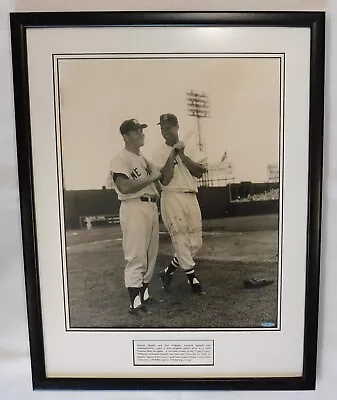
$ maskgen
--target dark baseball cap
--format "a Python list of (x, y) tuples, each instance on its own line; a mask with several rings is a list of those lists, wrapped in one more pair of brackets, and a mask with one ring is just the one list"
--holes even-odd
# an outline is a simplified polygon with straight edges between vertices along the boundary
[(171, 113), (165, 113), (167, 114), (162, 114), (160, 117), (160, 122), (156, 124), (159, 125), (164, 124), (166, 123), (175, 126), (178, 124), (178, 120), (176, 116), (177, 115), (175, 115)]
[(146, 124), (142, 124), (136, 119), (128, 119), (130, 120), (125, 120), (120, 126), (120, 132), (122, 135), (134, 130), (136, 130), (140, 128), (145, 128), (149, 126)]

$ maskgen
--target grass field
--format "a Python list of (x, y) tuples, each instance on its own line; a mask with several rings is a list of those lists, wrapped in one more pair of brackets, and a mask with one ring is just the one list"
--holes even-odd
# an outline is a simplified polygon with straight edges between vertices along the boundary
[[(165, 229), (161, 226), (160, 245), (155, 274), (150, 287), (151, 294), (157, 301), (150, 309), (152, 314), (133, 316), (128, 314), (128, 295), (124, 285), (124, 260), (122, 250), (122, 234), (118, 225), (106, 228), (95, 228), (90, 232), (83, 230), (67, 232), (67, 281), (71, 328), (256, 328), (261, 328), (266, 324), (277, 324), (278, 306), (278, 269), (277, 248), (278, 242), (277, 215), (229, 218), (221, 220), (204, 221), (203, 246), (197, 258), (197, 273), (201, 280), (206, 291), (206, 296), (193, 295), (184, 273), (180, 270), (175, 273), (169, 293), (163, 292), (157, 272), (168, 265), (172, 252), (172, 245)], [(272, 285), (256, 289), (246, 289), (243, 284), (243, 279), (260, 278), (275, 279)]]

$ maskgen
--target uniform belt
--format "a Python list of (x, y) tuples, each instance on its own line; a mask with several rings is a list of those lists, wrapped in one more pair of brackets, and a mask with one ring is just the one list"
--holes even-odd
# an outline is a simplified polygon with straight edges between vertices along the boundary
[(193, 191), (185, 191), (182, 193), (195, 194), (195, 192)]
[(146, 196), (141, 196), (140, 199), (141, 201), (146, 202), (155, 202), (157, 201), (156, 197)]

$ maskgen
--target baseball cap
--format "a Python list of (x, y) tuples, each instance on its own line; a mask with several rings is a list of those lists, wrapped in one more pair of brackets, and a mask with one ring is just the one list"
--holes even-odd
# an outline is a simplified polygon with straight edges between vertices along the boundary
[(140, 128), (145, 128), (149, 125), (145, 124), (141, 124), (137, 119), (128, 119), (130, 120), (125, 120), (120, 126), (120, 132), (122, 135), (127, 133), (130, 131), (136, 130)]
[(178, 124), (178, 120), (176, 116), (177, 115), (175, 115), (171, 113), (165, 113), (167, 114), (162, 114), (160, 117), (160, 122), (156, 124), (159, 125), (167, 123), (174, 126)]

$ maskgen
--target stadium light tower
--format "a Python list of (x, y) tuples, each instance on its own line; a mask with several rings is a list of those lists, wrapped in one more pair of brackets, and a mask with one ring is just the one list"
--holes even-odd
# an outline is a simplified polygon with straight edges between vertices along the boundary
[[(210, 117), (209, 104), (208, 96), (203, 92), (191, 91), (187, 93), (187, 99), (188, 115), (192, 116), (192, 117), (196, 118), (197, 122), (198, 136), (198, 146), (200, 150), (204, 152), (207, 157), (206, 150), (206, 146), (205, 141), (202, 134), (201, 127), (200, 118), (206, 118)], [(209, 184), (208, 171), (208, 167), (206, 163), (206, 171), (200, 181), (203, 186), (208, 186)]]

